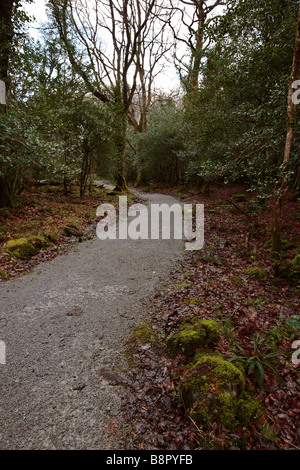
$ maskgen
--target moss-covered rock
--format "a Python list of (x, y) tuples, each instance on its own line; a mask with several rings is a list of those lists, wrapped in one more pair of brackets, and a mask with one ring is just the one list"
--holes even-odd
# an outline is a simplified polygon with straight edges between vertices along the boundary
[(31, 236), (27, 239), (38, 249), (41, 249), (47, 247), (48, 245), (48, 243), (46, 239), (42, 236)]
[(153, 324), (150, 322), (146, 323), (144, 323), (139, 325), (135, 330), (132, 336), (131, 337), (131, 341), (134, 342), (139, 342), (143, 344), (147, 344), (148, 343), (154, 346), (156, 345), (157, 346), (159, 342), (157, 335), (153, 328)]
[(293, 259), (291, 262), (292, 266), (295, 267), (300, 267), (300, 254), (297, 254)]
[[(281, 239), (280, 242), (280, 251), (287, 251), (291, 250), (295, 248), (295, 244), (289, 240), (285, 239)], [(265, 248), (271, 248), (272, 246), (272, 238), (265, 243)]]
[(278, 275), (282, 278), (293, 284), (296, 284), (300, 282), (300, 255), (298, 254), (291, 260), (285, 261), (280, 264), (278, 268)]
[(43, 232), (43, 237), (51, 243), (56, 244), (58, 242), (59, 238), (59, 232), (57, 231), (53, 231), (47, 230)]
[(231, 430), (247, 425), (255, 415), (259, 407), (259, 403), (251, 395), (246, 389), (246, 384), (245, 377), (242, 371), (229, 362), (223, 359), (221, 355), (213, 354), (201, 354), (191, 365), (187, 367), (187, 371), (180, 381), (180, 392), (185, 405), (191, 417), (199, 424), (205, 427), (210, 423), (217, 422)]
[(237, 194), (233, 196), (230, 199), (234, 202), (246, 202), (247, 200), (247, 196), (244, 194)]
[(78, 228), (71, 224), (67, 224), (64, 228), (63, 226), (63, 234), (67, 237), (69, 237), (74, 236), (79, 238), (83, 236), (83, 234)]
[(220, 336), (220, 330), (218, 324), (212, 320), (202, 320), (197, 319), (184, 323), (178, 330), (171, 334), (167, 340), (167, 346), (172, 355), (181, 354), (190, 357), (194, 355), (197, 349), (217, 342)]
[(35, 255), (38, 251), (35, 247), (30, 241), (25, 238), (20, 238), (18, 239), (8, 241), (5, 245), (4, 250), (4, 251), (13, 256), (19, 259), (28, 259)]
[(263, 279), (267, 277), (268, 273), (265, 269), (261, 268), (249, 268), (245, 270), (245, 274), (248, 275), (253, 278), (258, 279)]

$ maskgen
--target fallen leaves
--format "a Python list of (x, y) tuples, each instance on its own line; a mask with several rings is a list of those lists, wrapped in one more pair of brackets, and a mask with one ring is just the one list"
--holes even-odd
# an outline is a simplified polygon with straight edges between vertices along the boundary
[[(264, 413), (251, 424), (248, 429), (240, 429), (234, 434), (214, 423), (206, 431), (192, 421), (186, 413), (178, 392), (178, 378), (186, 360), (182, 356), (171, 360), (165, 352), (147, 344), (137, 344), (133, 358), (136, 364), (126, 379), (130, 391), (128, 402), (123, 405), (123, 413), (130, 425), (130, 430), (141, 449), (213, 449), (217, 448), (254, 450), (281, 449), (299, 449), (299, 381), (298, 369), (291, 362), (290, 356), (292, 343), (282, 326), (284, 321), (300, 313), (299, 299), (294, 286), (288, 285), (282, 280), (273, 278), (269, 254), (265, 247), (267, 223), (271, 220), (270, 212), (262, 213), (255, 221), (254, 228), (249, 231), (249, 220), (241, 214), (226, 211), (224, 207), (224, 193), (221, 188), (212, 199), (207, 199), (206, 237), (204, 250), (187, 254), (170, 276), (169, 288), (155, 296), (151, 304), (151, 313), (158, 331), (163, 331), (165, 338), (189, 316), (216, 320), (222, 325), (223, 334), (216, 348), (226, 356), (235, 355), (236, 350), (251, 358), (255, 336), (264, 338), (267, 331), (274, 331), (274, 347), (284, 351), (286, 357), (280, 356), (278, 371), (282, 381), (281, 387), (270, 369), (265, 369), (265, 396), (260, 390), (253, 374), (249, 378), (264, 408)], [(245, 275), (245, 270), (253, 265), (267, 269), (270, 274), (264, 279), (253, 279)], [(297, 209), (295, 205), (285, 213), (287, 227), (290, 220), (294, 220)], [(294, 227), (289, 236), (295, 234)]]

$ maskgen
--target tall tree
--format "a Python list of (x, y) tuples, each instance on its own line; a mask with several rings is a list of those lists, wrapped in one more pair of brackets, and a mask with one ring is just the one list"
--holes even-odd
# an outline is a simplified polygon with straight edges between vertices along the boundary
[(295, 121), (296, 120), (297, 106), (293, 99), (294, 90), (293, 83), (298, 79), (300, 56), (300, 2), (299, 0), (298, 14), (298, 18), (296, 34), (296, 39), (294, 48), (292, 68), (291, 75), (289, 80), (287, 114), (287, 130), (282, 169), (282, 177), (281, 177), (279, 193), (275, 203), (273, 219), (272, 238), (272, 253), (274, 257), (280, 252), (281, 238), (281, 221), (280, 223), (282, 208), (282, 202), (289, 188), (289, 164), (291, 156), (293, 141)]
[[(12, 17), (15, 0), (3, 0), (0, 4), (0, 78), (5, 84), (7, 90), (8, 82), (8, 67), (13, 35), (13, 26)], [(8, 187), (5, 176), (3, 172), (3, 166), (0, 161), (0, 208), (5, 206), (10, 207), (11, 203)], [(6, 113), (6, 105), (0, 105), (0, 113)]]
[(182, 57), (176, 56), (179, 63), (179, 68), (180, 74), (187, 72), (187, 78), (185, 81), (187, 89), (193, 93), (198, 90), (200, 69), (203, 56), (203, 50), (206, 45), (209, 38), (205, 34), (205, 29), (220, 13), (220, 8), (229, 4), (230, 0), (179, 0), (178, 5), (171, 7), (178, 12), (173, 18), (177, 18), (177, 25), (168, 20), (177, 44), (182, 44), (186, 46), (190, 60), (188, 64), (185, 63), (186, 52), (182, 53)]
[[(130, 117), (136, 131), (141, 132), (145, 132), (147, 128), (147, 114), (154, 98), (154, 80), (164, 69), (166, 62), (166, 55), (174, 45), (170, 39), (166, 19), (170, 20), (174, 13), (172, 10), (166, 11), (162, 2), (154, 5), (151, 17), (149, 19), (147, 26), (144, 30), (138, 43), (136, 58), (138, 72), (136, 92), (136, 96), (132, 103)], [(141, 24), (142, 18), (139, 2), (137, 2), (138, 19), (138, 23)], [(163, 62), (161, 59), (165, 59)]]
[[(87, 2), (86, 0), (50, 0), (53, 17), (65, 46), (70, 61), (74, 69), (82, 77), (88, 90), (103, 102), (114, 106), (119, 124), (119, 131), (116, 135), (116, 143), (118, 149), (116, 175), (117, 187), (121, 189), (126, 188), (125, 175), (125, 161), (124, 157), (127, 138), (127, 122), (130, 114), (130, 110), (137, 87), (139, 73), (142, 63), (137, 58), (140, 51), (140, 43), (145, 39), (144, 34), (152, 17), (155, 4), (155, 0), (111, 0)], [(80, 59), (79, 50), (80, 46), (86, 53), (85, 64)], [(75, 42), (71, 39), (76, 37), (77, 51), (75, 49)]]

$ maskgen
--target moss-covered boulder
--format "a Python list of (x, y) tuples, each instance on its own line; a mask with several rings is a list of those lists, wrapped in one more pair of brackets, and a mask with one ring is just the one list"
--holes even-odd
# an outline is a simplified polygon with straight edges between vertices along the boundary
[(238, 202), (240, 203), (242, 202), (246, 202), (247, 200), (247, 196), (244, 194), (235, 194), (237, 195), (233, 195), (230, 199), (234, 202)]
[(297, 254), (293, 259), (291, 262), (291, 263), (294, 268), (299, 267), (300, 267), (300, 254)]
[(184, 404), (190, 415), (195, 422), (205, 427), (210, 423), (216, 422), (231, 430), (247, 425), (255, 415), (259, 408), (259, 404), (255, 398), (246, 390), (246, 381), (243, 372), (231, 363), (223, 359), (221, 355), (215, 354), (200, 354), (192, 364), (187, 369), (180, 382), (179, 388)]
[(55, 244), (57, 244), (60, 236), (58, 231), (53, 231), (47, 230), (43, 232), (43, 237), (49, 242)]
[(43, 236), (30, 236), (28, 239), (30, 242), (31, 243), (38, 249), (46, 248), (48, 246), (48, 242), (47, 241)]
[[(289, 240), (285, 239), (281, 239), (280, 242), (280, 251), (287, 251), (291, 250), (295, 248), (295, 244)], [(265, 243), (265, 248), (271, 248), (272, 246), (272, 238)]]
[(292, 284), (299, 284), (300, 280), (300, 255), (298, 254), (291, 260), (290, 260), (282, 262), (278, 268), (278, 275)]
[(264, 279), (267, 277), (268, 273), (265, 269), (261, 268), (249, 268), (245, 270), (245, 274), (253, 278), (258, 279)]
[(167, 346), (172, 355), (181, 354), (190, 357), (194, 355), (198, 349), (212, 344), (218, 341), (220, 334), (220, 330), (218, 324), (212, 320), (203, 320), (195, 319), (195, 320), (186, 322), (176, 331), (169, 336), (167, 340)]
[(83, 234), (75, 225), (71, 224), (67, 224), (67, 225), (63, 227), (63, 234), (67, 237), (73, 237), (71, 236), (77, 237), (79, 238), (83, 236)]
[(20, 239), (11, 240), (6, 243), (4, 247), (4, 251), (18, 259), (28, 259), (35, 255), (36, 254), (38, 250), (37, 249), (30, 241), (25, 238), (18, 238)]

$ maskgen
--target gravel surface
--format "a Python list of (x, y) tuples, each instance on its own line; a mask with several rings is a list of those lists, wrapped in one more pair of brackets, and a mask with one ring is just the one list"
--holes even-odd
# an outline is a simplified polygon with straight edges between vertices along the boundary
[[(184, 250), (184, 243), (180, 240), (100, 240), (96, 238), (72, 247), (68, 253), (36, 267), (33, 272), (17, 279), (0, 284), (0, 340), (6, 343), (6, 365), (0, 364), (0, 449), (125, 449), (130, 446), (119, 422), (117, 432), (111, 432), (118, 423), (119, 408), (126, 395), (126, 389), (119, 385), (111, 385), (126, 362), (122, 354), (126, 341), (136, 326), (147, 321), (147, 309), (141, 302), (152, 297), (164, 284), (171, 269), (181, 257)], [(179, 202), (169, 196), (154, 194), (142, 194), (148, 203), (170, 203)]]

